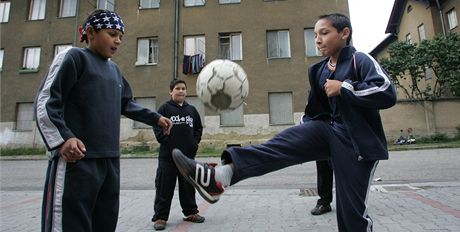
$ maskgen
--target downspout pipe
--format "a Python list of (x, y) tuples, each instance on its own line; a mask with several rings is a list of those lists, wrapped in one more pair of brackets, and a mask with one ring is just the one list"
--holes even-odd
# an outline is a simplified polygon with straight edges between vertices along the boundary
[(179, 9), (180, 5), (179, 4), (180, 0), (175, 0), (175, 11), (174, 30), (174, 60), (173, 75), (173, 79), (178, 79), (178, 61), (179, 63), (178, 56), (178, 47), (179, 43), (178, 39), (179, 33)]
[(81, 41), (80, 40), (79, 34), (76, 33), (79, 32), (79, 23), (80, 1), (77, 1), (76, 9), (75, 24), (74, 31), (73, 46), (76, 47), (77, 47), (77, 42)]
[(442, 10), (441, 6), (439, 2), (439, 0), (436, 0), (436, 3), (439, 11), (441, 23), (442, 31), (444, 36), (446, 36), (446, 31), (444, 23), (444, 19)]

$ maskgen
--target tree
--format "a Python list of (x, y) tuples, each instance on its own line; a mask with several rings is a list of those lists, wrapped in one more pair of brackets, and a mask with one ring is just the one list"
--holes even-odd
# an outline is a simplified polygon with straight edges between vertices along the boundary
[(430, 40), (423, 41), (417, 49), (419, 56), (419, 63), (425, 65), (433, 70), (436, 77), (435, 84), (433, 90), (433, 97), (439, 97), (449, 95), (448, 91), (450, 91), (453, 96), (460, 96), (460, 36), (455, 33), (449, 33), (445, 36), (437, 36)]
[[(395, 85), (403, 91), (409, 99), (429, 99), (435, 97), (456, 96), (460, 96), (460, 38), (458, 34), (454, 33), (450, 33), (445, 36), (439, 35), (430, 40), (423, 40), (419, 46), (405, 42), (397, 42), (390, 45), (388, 49), (389, 57), (381, 59), (381, 64), (393, 79)], [(434, 74), (434, 85), (432, 86), (428, 83), (424, 86), (419, 83), (426, 78), (426, 70), (432, 70)], [(410, 80), (408, 86), (405, 80)]]

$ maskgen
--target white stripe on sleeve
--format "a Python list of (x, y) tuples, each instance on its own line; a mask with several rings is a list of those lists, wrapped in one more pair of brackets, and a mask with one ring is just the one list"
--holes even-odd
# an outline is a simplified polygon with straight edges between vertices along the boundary
[(61, 66), (62, 62), (64, 58), (67, 53), (71, 48), (69, 48), (57, 54), (52, 63), (49, 69), (49, 71), (42, 89), (39, 94), (37, 98), (37, 110), (36, 108), (38, 126), (40, 130), (43, 135), (44, 139), (50, 148), (54, 148), (64, 142), (64, 140), (58, 130), (49, 117), (48, 113), (46, 109), (46, 104), (50, 98), (50, 89), (53, 82)]
[(377, 73), (380, 76), (384, 79), (384, 83), (383, 85), (379, 87), (377, 86), (370, 88), (362, 90), (355, 90), (353, 86), (349, 83), (344, 81), (341, 86), (351, 91), (355, 96), (365, 96), (380, 92), (383, 92), (387, 90), (391, 85), (391, 83), (388, 76), (386, 75), (377, 62), (373, 57), (366, 53), (362, 53), (368, 56), (369, 58), (373, 63)]

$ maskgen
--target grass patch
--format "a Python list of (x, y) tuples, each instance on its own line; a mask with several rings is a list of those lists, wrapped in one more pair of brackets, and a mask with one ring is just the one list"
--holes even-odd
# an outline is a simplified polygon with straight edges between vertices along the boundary
[(0, 156), (13, 156), (32, 155), (45, 155), (46, 153), (46, 149), (44, 148), (1, 148), (0, 151)]

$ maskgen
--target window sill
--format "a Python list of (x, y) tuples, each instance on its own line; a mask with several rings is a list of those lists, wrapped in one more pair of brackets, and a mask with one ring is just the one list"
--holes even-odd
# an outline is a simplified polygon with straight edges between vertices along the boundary
[(137, 9), (142, 10), (149, 10), (154, 9), (158, 9), (161, 7), (140, 7)]
[(295, 123), (293, 122), (289, 122), (291, 123), (285, 122), (287, 123), (270, 123), (269, 126), (284, 126), (295, 125)]
[(13, 132), (33, 132), (33, 130), (31, 129), (14, 129)]
[(244, 127), (244, 124), (236, 124), (232, 125), (226, 124), (228, 125), (222, 125), (221, 123), (220, 127)]
[(146, 64), (135, 63), (136, 68), (137, 67), (142, 66), (156, 66), (159, 64), (157, 63), (144, 63)]
[(266, 59), (271, 60), (278, 60), (287, 59), (291, 59), (291, 57), (269, 57)]
[(40, 70), (38, 68), (36, 69), (21, 69), (20, 68), (19, 73), (36, 73)]

